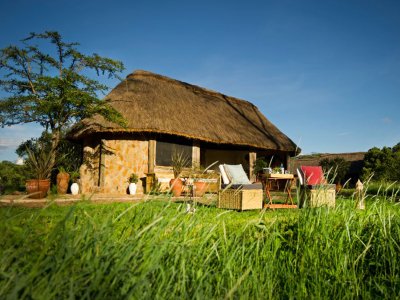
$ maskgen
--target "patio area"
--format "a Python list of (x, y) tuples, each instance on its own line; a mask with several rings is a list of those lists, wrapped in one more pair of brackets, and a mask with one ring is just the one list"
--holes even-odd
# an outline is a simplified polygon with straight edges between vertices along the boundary
[(137, 203), (150, 201), (154, 200), (163, 201), (184, 202), (189, 201), (195, 201), (200, 204), (205, 205), (210, 205), (216, 202), (217, 198), (217, 194), (208, 194), (203, 197), (171, 197), (167, 195), (150, 195), (146, 194), (136, 195), (104, 194), (96, 193), (94, 194), (87, 194), (73, 195), (69, 194), (49, 196), (47, 198), (39, 199), (32, 199), (28, 198), (28, 195), (4, 195), (0, 197), (0, 207), (8, 206), (35, 207), (40, 208), (51, 204), (55, 204), (61, 206), (66, 205), (70, 205), (85, 201), (98, 204), (106, 204), (119, 202), (120, 203)]

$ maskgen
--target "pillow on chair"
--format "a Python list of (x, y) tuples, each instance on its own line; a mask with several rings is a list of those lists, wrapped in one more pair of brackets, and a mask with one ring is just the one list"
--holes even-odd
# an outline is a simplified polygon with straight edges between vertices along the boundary
[(220, 166), (219, 164), (219, 167), (223, 183), (224, 184), (228, 185), (230, 183), (229, 180), (229, 179), (225, 171), (224, 167), (225, 166), (221, 164)]
[(251, 184), (251, 183), (246, 174), (241, 164), (237, 165), (230, 165), (224, 164), (224, 168), (227, 174), (231, 184), (238, 184), (242, 185), (247, 184)]
[(323, 172), (323, 171), (321, 166), (301, 166), (301, 170), (304, 175), (304, 178), (305, 184), (310, 185), (314, 185), (325, 184), (326, 182)]

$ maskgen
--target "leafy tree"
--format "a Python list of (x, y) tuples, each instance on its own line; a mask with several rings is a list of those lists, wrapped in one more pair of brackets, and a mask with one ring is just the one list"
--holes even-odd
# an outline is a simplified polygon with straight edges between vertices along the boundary
[(17, 165), (11, 162), (7, 161), (2, 161), (0, 164), (0, 194), (5, 193), (9, 193), (15, 191), (20, 191), (24, 190), (25, 180), (29, 178), (31, 174), (29, 172), (26, 166)]
[[(47, 31), (39, 34), (33, 33), (21, 41), (24, 47), (10, 46), (0, 50), (0, 69), (4, 75), (0, 82), (0, 88), (6, 92), (7, 96), (0, 99), (0, 123), (2, 127), (16, 124), (33, 122), (41, 124), (51, 136), (50, 151), (54, 156), (62, 138), (62, 134), (72, 123), (95, 114), (99, 114), (109, 121), (117, 123), (123, 126), (125, 122), (122, 116), (106, 102), (98, 98), (97, 93), (105, 93), (109, 88), (96, 80), (90, 79), (88, 74), (93, 71), (98, 75), (108, 75), (108, 78), (118, 78), (118, 74), (125, 68), (121, 62), (102, 57), (97, 54), (85, 55), (77, 50), (78, 43), (70, 43), (64, 42), (59, 32)], [(43, 43), (39, 47), (36, 43)]]
[(347, 173), (348, 173), (350, 165), (350, 163), (344, 159), (339, 157), (332, 159), (327, 158), (320, 160), (320, 164), (326, 174), (328, 174), (328, 180), (331, 180), (336, 183), (342, 183), (345, 178)]
[(384, 147), (380, 149), (376, 147), (371, 148), (366, 154), (364, 158), (363, 179), (365, 180), (372, 176), (374, 180), (379, 181), (400, 181), (400, 142), (392, 148), (388, 147)]

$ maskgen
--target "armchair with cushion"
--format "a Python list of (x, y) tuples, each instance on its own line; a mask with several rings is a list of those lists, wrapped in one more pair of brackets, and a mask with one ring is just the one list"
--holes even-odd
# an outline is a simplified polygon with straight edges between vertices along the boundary
[(222, 180), (221, 181), (221, 187), (218, 195), (217, 208), (224, 208), (241, 210), (256, 209), (262, 209), (263, 199), (263, 191), (261, 183), (252, 184), (248, 178), (241, 164), (237, 165), (230, 165), (224, 164), (219, 166)]
[(298, 203), (299, 208), (306, 207), (314, 207), (323, 206), (334, 207), (336, 198), (335, 195), (335, 184), (328, 184), (326, 180), (321, 166), (302, 166), (297, 169), (298, 178), (300, 186), (300, 195)]

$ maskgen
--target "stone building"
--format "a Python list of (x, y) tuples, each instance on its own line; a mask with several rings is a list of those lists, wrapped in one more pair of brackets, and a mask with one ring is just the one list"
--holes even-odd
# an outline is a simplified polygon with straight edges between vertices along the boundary
[(193, 166), (208, 166), (214, 163), (242, 164), (251, 178), (253, 176), (251, 167), (257, 156), (274, 157), (274, 162), (287, 166), (289, 157), (295, 155), (299, 148), (276, 127), (250, 102), (232, 97), (197, 86), (145, 71), (135, 71), (113, 89), (105, 99), (111, 105), (123, 115), (127, 122), (127, 126), (123, 127), (107, 121), (99, 116), (81, 121), (71, 131), (68, 137), (83, 143), (83, 164), (80, 170), (81, 178), (81, 188), (83, 193), (96, 192), (126, 194), (127, 180), (131, 173), (136, 173), (142, 180), (137, 192), (144, 192), (146, 175), (153, 174), (157, 177), (172, 177), (171, 158), (173, 151), (184, 152), (190, 159)]

